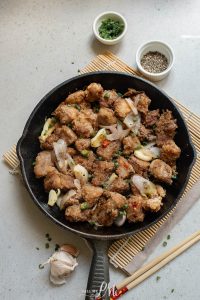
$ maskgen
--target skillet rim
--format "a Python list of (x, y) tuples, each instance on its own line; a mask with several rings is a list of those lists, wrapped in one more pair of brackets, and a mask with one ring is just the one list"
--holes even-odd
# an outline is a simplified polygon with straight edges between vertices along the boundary
[[(176, 206), (184, 191), (189, 179), (191, 171), (196, 159), (196, 151), (194, 146), (188, 129), (182, 113), (176, 105), (173, 99), (170, 97), (161, 89), (147, 80), (134, 75), (122, 72), (110, 71), (98, 71), (96, 72), (91, 72), (75, 76), (66, 80), (55, 87), (51, 90), (40, 100), (31, 113), (24, 127), (22, 135), (17, 144), (16, 149), (17, 155), (20, 161), (20, 166), (22, 174), (23, 179), (25, 183), (26, 188), (35, 204), (39, 207), (42, 212), (47, 216), (55, 223), (63, 228), (68, 230), (82, 237), (91, 239), (110, 240), (118, 239), (133, 235), (137, 233), (145, 230), (152, 226), (158, 222), (164, 217)], [(40, 107), (42, 103), (46, 101), (46, 99), (63, 86), (77, 79), (89, 76), (99, 75), (97, 74), (108, 74), (112, 75), (115, 74), (123, 76), (131, 77), (135, 78), (156, 89), (165, 96), (175, 109), (180, 116), (185, 127), (187, 135), (188, 145), (190, 147), (191, 157), (191, 162), (188, 169), (187, 174), (185, 181), (173, 203), (167, 210), (153, 221), (146, 225), (142, 228), (135, 229), (129, 232), (120, 233), (116, 234), (108, 234), (103, 235), (99, 234), (85, 233), (79, 230), (70, 227), (58, 220), (48, 212), (44, 208), (37, 199), (31, 189), (27, 178), (25, 169), (24, 160), (21, 151), (22, 143), (26, 136), (28, 132), (28, 128), (35, 114)]]

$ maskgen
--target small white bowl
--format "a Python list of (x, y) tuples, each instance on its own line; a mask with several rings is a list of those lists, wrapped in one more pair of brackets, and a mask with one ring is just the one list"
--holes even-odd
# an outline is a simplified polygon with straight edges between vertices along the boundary
[[(140, 46), (137, 51), (136, 56), (136, 60), (137, 66), (139, 70), (144, 76), (152, 81), (159, 81), (166, 77), (169, 73), (171, 70), (174, 63), (174, 54), (172, 48), (167, 44), (163, 42), (159, 41), (150, 41)], [(162, 72), (158, 73), (151, 73), (147, 71), (142, 67), (141, 62), (142, 57), (150, 51), (157, 51), (161, 53), (166, 57), (168, 61), (168, 65), (167, 69)]]
[[(116, 12), (111, 11), (107, 11), (102, 13), (96, 17), (93, 23), (93, 31), (96, 38), (102, 43), (108, 45), (114, 45), (118, 43), (122, 40), (126, 33), (127, 29), (127, 23), (124, 17), (120, 14)], [(105, 39), (100, 36), (98, 30), (103, 20), (108, 19), (108, 18), (122, 22), (124, 25), (124, 29), (122, 33), (116, 38), (111, 40)]]

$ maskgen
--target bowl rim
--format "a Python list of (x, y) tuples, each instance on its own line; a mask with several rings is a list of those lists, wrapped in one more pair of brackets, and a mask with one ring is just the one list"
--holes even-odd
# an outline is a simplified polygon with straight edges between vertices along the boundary
[[(93, 26), (93, 30), (94, 34), (99, 41), (104, 42), (106, 41), (108, 43), (113, 44), (111, 43), (119, 41), (123, 38), (127, 31), (127, 22), (124, 16), (117, 12), (113, 11), (106, 11), (102, 13), (101, 13), (94, 19)], [(116, 16), (120, 19), (121, 19), (124, 24), (124, 28), (121, 34), (116, 38), (111, 40), (102, 38), (98, 32), (97, 28), (96, 27), (98, 20), (104, 16), (108, 15), (111, 14)]]
[[(136, 57), (136, 62), (138, 67), (140, 71), (147, 75), (154, 77), (160, 77), (167, 74), (172, 68), (174, 64), (175, 58), (174, 52), (172, 48), (169, 44), (164, 42), (160, 40), (151, 40), (149, 41), (144, 43), (140, 45), (138, 49), (137, 48)], [(165, 48), (169, 50), (171, 57), (171, 61), (170, 61), (168, 66), (167, 69), (161, 72), (157, 73), (152, 73), (145, 70), (142, 66), (140, 62), (141, 57), (140, 53), (143, 48), (145, 49), (150, 44), (162, 44)]]

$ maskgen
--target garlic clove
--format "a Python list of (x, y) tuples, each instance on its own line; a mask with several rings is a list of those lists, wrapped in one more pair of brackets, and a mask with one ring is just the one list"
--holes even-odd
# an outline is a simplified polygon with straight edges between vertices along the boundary
[(81, 183), (81, 184), (85, 184), (88, 180), (88, 172), (86, 168), (79, 164), (77, 164), (74, 168), (74, 174), (77, 180), (78, 179)]
[(60, 248), (60, 250), (68, 253), (75, 257), (79, 257), (78, 256), (80, 252), (75, 246), (69, 244), (65, 244), (66, 245), (62, 245)]
[(138, 158), (144, 161), (151, 161), (153, 158), (151, 151), (148, 149), (142, 148), (134, 151), (134, 155)]
[(97, 132), (97, 133), (91, 140), (91, 146), (95, 148), (99, 147), (106, 138), (107, 137), (106, 130), (107, 129), (103, 128), (101, 129)]

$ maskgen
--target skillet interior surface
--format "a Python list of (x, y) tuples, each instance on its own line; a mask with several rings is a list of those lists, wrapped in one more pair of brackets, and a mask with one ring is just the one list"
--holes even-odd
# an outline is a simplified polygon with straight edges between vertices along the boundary
[[(26, 186), (32, 198), (42, 211), (47, 215), (55, 222), (65, 228), (79, 234), (84, 237), (102, 239), (118, 239), (145, 229), (155, 223), (170, 211), (176, 204), (183, 192), (188, 181), (191, 169), (195, 159), (195, 151), (189, 136), (188, 130), (181, 114), (171, 99), (162, 91), (155, 86), (140, 78), (122, 73), (112, 72), (95, 72), (78, 76), (68, 80), (56, 87), (51, 91), (40, 101), (31, 114), (25, 126), (22, 136), (17, 145), (17, 153), (20, 160), (22, 173)], [(33, 170), (33, 163), (40, 149), (38, 138), (40, 134), (46, 117), (51, 115), (60, 102), (64, 100), (68, 94), (83, 88), (92, 82), (96, 82), (101, 83), (104, 89), (115, 89), (121, 93), (125, 92), (128, 88), (144, 91), (151, 100), (150, 109), (168, 109), (172, 111), (174, 116), (177, 120), (178, 129), (176, 134), (175, 141), (182, 150), (181, 156), (177, 162), (178, 177), (171, 186), (165, 186), (167, 193), (164, 201), (164, 205), (158, 213), (151, 213), (146, 215), (143, 223), (129, 224), (128, 223), (121, 227), (112, 226), (107, 228), (102, 228), (95, 230), (91, 225), (84, 223), (71, 223), (66, 221), (63, 214), (56, 205), (51, 209), (47, 204), (48, 194), (44, 192), (43, 184), (43, 180), (36, 179)]]

